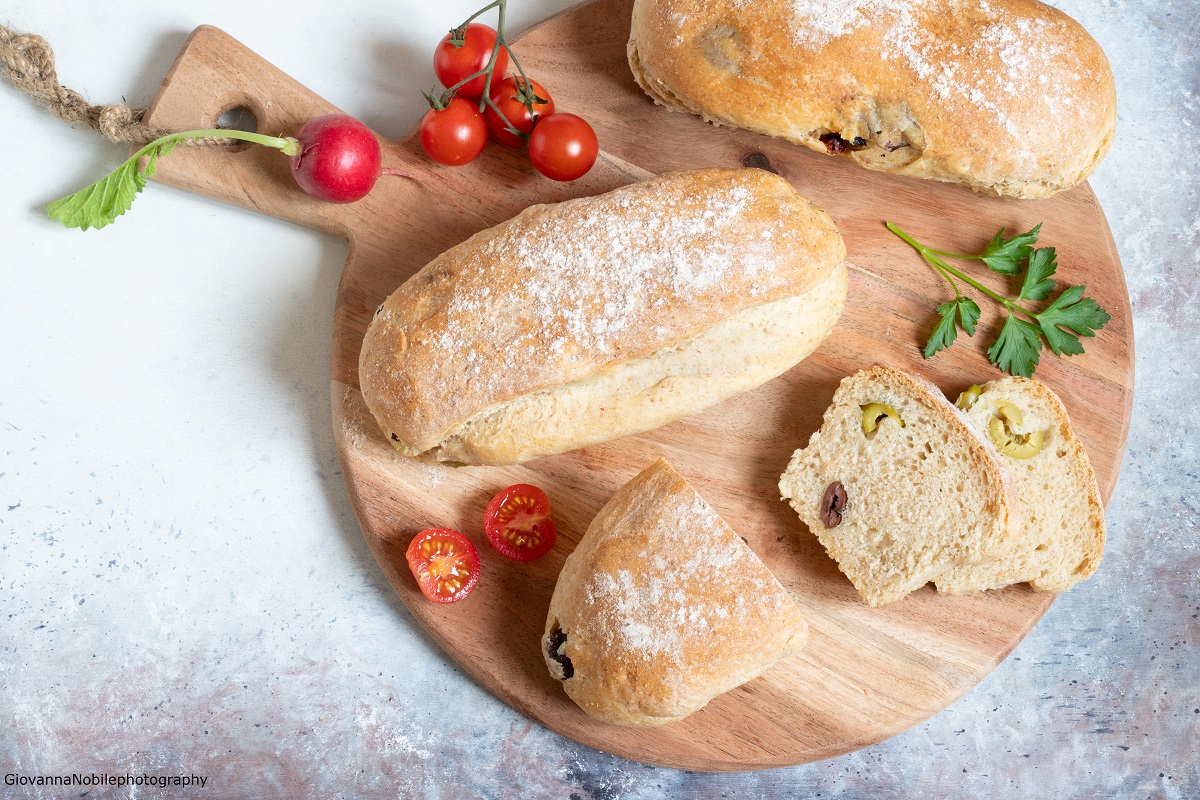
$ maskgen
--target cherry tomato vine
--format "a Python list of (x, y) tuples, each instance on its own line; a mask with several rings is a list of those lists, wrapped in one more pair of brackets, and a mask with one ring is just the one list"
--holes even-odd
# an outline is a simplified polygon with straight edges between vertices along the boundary
[[(539, 172), (556, 180), (573, 180), (588, 172), (599, 152), (593, 129), (578, 116), (556, 114), (554, 101), (542, 86), (529, 78), (505, 37), (507, 0), (495, 0), (481, 8), (443, 38), (434, 52), (434, 70), (446, 88), (439, 93), (436, 89), (422, 92), (431, 107), (421, 122), (421, 141), (428, 155), (439, 163), (458, 166), (474, 159), (483, 149), (490, 129), (492, 140), (511, 147), (529, 148), (539, 124), (560, 116), (571, 116), (571, 123), (549, 126), (561, 133), (540, 138), (549, 140), (549, 147), (540, 150), (557, 154), (557, 158), (538, 158), (530, 147), (531, 161)], [(494, 8), (498, 12), (496, 29), (474, 21)], [(477, 101), (476, 114), (469, 114), (458, 102), (464, 99)], [(503, 76), (510, 62), (519, 75), (514, 77)], [(564, 159), (561, 154), (569, 152), (574, 156)]]

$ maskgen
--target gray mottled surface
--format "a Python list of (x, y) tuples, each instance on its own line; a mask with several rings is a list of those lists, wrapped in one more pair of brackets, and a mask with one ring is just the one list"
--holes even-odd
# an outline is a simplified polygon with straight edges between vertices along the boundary
[[(1060, 598), (1009, 659), (963, 699), (925, 723), (876, 747), (817, 764), (759, 773), (704, 775), (652, 768), (597, 753), (534, 725), (474, 685), (417, 629), (367, 553), (342, 486), (329, 426), (327, 369), (331, 306), (345, 246), (296, 228), (154, 187), (129, 218), (98, 234), (67, 233), (42, 221), (35, 206), (112, 167), (121, 150), (63, 126), (5, 88), (0, 100), (8, 134), (5, 187), (0, 199), (0, 601), (0, 773), (198, 774), (208, 778), (204, 789), (21, 789), (0, 785), (0, 797), (208, 796), (665, 798), (670, 797), (1200, 797), (1200, 422), (1195, 344), (1200, 337), (1200, 205), (1196, 196), (1200, 10), (1194, 2), (1070, 0), (1060, 6), (1084, 23), (1105, 48), (1117, 74), (1120, 117), (1116, 146), (1091, 180), (1110, 221), (1125, 266), (1135, 317), (1138, 359), (1134, 413), (1122, 475), (1110, 507), (1107, 556), (1097, 576)], [(4, 10), (12, 24), (47, 34), (60, 50), (60, 70), (89, 95), (145, 101), (190, 27), (216, 21), (312, 88), (384, 131), (398, 136), (418, 114), (429, 46), (450, 23), (473, 11), (469, 1), (396, 9), (364, 0), (345, 0), (336, 16), (315, 0), (297, 0), (291, 15), (224, 0), (199, 8), (121, 2), (73, 4), (70, 16), (53, 4), (19, 0)], [(513, 9), (521, 26), (568, 4), (532, 1)]]

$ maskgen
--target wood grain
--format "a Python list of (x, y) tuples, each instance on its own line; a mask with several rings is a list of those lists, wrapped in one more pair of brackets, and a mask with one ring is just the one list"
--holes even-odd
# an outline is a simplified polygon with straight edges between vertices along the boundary
[[(516, 45), (527, 70), (552, 92), (561, 109), (590, 119), (607, 154), (589, 176), (573, 184), (556, 184), (537, 176), (521, 155), (492, 145), (476, 163), (457, 170), (436, 168), (412, 139), (384, 143), (385, 163), (411, 171), (413, 179), (384, 178), (367, 200), (335, 207), (308, 199), (292, 184), (285, 159), (262, 148), (184, 149), (161, 162), (157, 180), (348, 238), (351, 247), (336, 299), (331, 372), (333, 424), (351, 501), (371, 550), (392, 586), (432, 637), (478, 681), (522, 713), (577, 741), (633, 759), (692, 770), (744, 770), (796, 764), (840, 754), (880, 741), (938, 712), (967, 691), (1009, 653), (1054, 599), (1021, 586), (970, 597), (939, 597), (928, 587), (891, 606), (870, 610), (779, 496), (775, 485), (791, 454), (815, 430), (841, 376), (876, 362), (918, 370), (953, 396), (964, 387), (999, 375), (986, 362), (983, 343), (996, 331), (997, 315), (986, 308), (979, 335), (926, 362), (918, 350), (933, 325), (932, 306), (948, 298), (945, 283), (882, 225), (890, 219), (924, 241), (946, 249), (977, 250), (997, 228), (1022, 229), (1044, 221), (1042, 243), (1059, 247), (1060, 277), (1087, 289), (1114, 317), (1081, 356), (1065, 360), (1047, 356), (1037, 374), (1061, 395), (1092, 458), (1106, 500), (1115, 485), (1128, 427), (1133, 389), (1132, 326), (1123, 275), (1102, 210), (1087, 185), (1049, 200), (1024, 202), (984, 198), (961, 188), (883, 175), (753, 134), (721, 128), (656, 107), (637, 89), (624, 62), (631, 0), (598, 0), (555, 16), (521, 36)], [(756, 153), (832, 216), (846, 239), (854, 269), (846, 312), (830, 339), (804, 363), (767, 385), (661, 429), (517, 467), (457, 469), (427, 466), (396, 456), (366, 411), (357, 388), (356, 364), (361, 338), (375, 308), (399, 284), (444, 249), (534, 203), (605, 191), (653, 172), (739, 163)], [(752, 546), (797, 597), (813, 628), (807, 649), (680, 723), (647, 731), (608, 726), (586, 717), (548, 676), (538, 644), (558, 570), (595, 513), (622, 483), (664, 454)], [(260, 132), (294, 131), (306, 118), (335, 109), (224, 34), (206, 26), (192, 34), (151, 106), (149, 124), (177, 129), (210, 127), (224, 110), (243, 104), (255, 113)], [(482, 532), (482, 511), (494, 492), (514, 482), (538, 483), (551, 496), (561, 537), (553, 553), (532, 565), (508, 562), (489, 549)], [(472, 597), (452, 607), (424, 601), (405, 566), (404, 551), (414, 533), (433, 524), (457, 527), (477, 542), (486, 574)], [(990, 275), (983, 280), (1002, 290), (1006, 279)]]

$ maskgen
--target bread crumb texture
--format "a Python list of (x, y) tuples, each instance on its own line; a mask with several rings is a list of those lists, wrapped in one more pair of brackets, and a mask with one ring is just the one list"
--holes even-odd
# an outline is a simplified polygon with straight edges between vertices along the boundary
[[(1019, 508), (1010, 478), (1000, 464), (998, 454), (933, 385), (913, 374), (879, 365), (843, 379), (819, 428), (806, 447), (796, 451), (780, 482), (780, 491), (869, 604), (878, 605), (899, 599), (952, 567), (981, 563), (1013, 534), (1010, 528), (1019, 518)], [(828, 528), (822, 518), (822, 503), (829, 486), (837, 480), (845, 487), (846, 503), (837, 525)], [(874, 402), (893, 408), (899, 419), (884, 415), (870, 434), (863, 431), (864, 409)]]
[(1102, 557), (1106, 534), (1103, 507), (1097, 482), (1083, 445), (1074, 435), (1065, 406), (1050, 388), (1035, 379), (1009, 377), (985, 384), (978, 398), (965, 413), (971, 424), (986, 435), (990, 423), (1000, 415), (999, 403), (1010, 403), (1021, 412), (1021, 424), (1012, 426), (1014, 433), (1023, 434), (1039, 431), (1043, 433), (1043, 446), (1037, 454), (1027, 459), (1001, 458), (1013, 478), (1023, 505), (1024, 519), (1017, 535), (982, 564), (950, 570), (934, 579), (939, 591), (958, 594), (1027, 582), (1035, 589), (1054, 592), (1063, 591), (1095, 573)]

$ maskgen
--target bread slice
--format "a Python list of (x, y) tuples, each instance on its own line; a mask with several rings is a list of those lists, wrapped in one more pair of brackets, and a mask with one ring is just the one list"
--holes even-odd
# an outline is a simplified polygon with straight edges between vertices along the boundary
[(552, 598), (543, 639), (543, 654), (551, 674), (563, 682), (565, 691), (585, 712), (605, 722), (634, 726), (658, 725), (675, 721), (703, 707), (712, 698), (760, 675), (776, 662), (803, 647), (809, 626), (789, 594), (752, 550), (663, 458), (623, 485), (597, 515), (563, 567)]
[[(820, 426), (806, 447), (796, 451), (779, 484), (781, 492), (869, 604), (875, 606), (898, 600), (953, 567), (980, 563), (1004, 546), (1019, 525), (1020, 509), (1013, 483), (1004, 469), (998, 452), (945, 398), (937, 387), (913, 373), (878, 365), (843, 379)], [(884, 417), (871, 433), (864, 432), (864, 408), (873, 403), (888, 405), (899, 418)], [(835, 481), (843, 484), (845, 505), (840, 514), (826, 510), (826, 496)]]
[(1009, 423), (1009, 429), (1016, 434), (1042, 433), (1042, 448), (1032, 457), (1020, 459), (1003, 455), (1004, 463), (1014, 479), (1024, 510), (1024, 520), (1017, 534), (982, 564), (948, 570), (934, 580), (939, 591), (954, 594), (996, 588), (1027, 581), (1035, 589), (1053, 592), (1063, 591), (1094, 573), (1102, 557), (1105, 538), (1104, 511), (1096, 478), (1082, 444), (1074, 435), (1066, 409), (1056, 394), (1040, 381), (1017, 377), (1008, 377), (985, 384), (975, 401), (963, 403), (968, 421), (987, 436), (992, 420), (1001, 418), (1001, 403), (1010, 403), (1020, 411), (1021, 424)]

